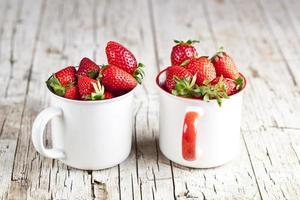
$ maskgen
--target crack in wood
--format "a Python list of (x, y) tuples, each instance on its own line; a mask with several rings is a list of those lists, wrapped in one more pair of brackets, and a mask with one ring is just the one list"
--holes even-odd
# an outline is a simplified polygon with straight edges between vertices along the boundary
[(121, 177), (120, 168), (120, 164), (118, 164), (118, 182), (119, 196), (119, 200), (121, 200), (121, 195), (122, 197), (121, 192)]
[[(0, 130), (0, 139), (2, 134), (3, 134), (4, 128), (6, 121), (7, 120), (6, 115), (5, 116), (2, 123)], [(0, 39), (1, 39), (1, 38), (0, 37)]]
[[(264, 199), (262, 197), (261, 189), (260, 189), (256, 174), (252, 161), (248, 146), (247, 145), (244, 135), (242, 133), (242, 137), (247, 153), (248, 157), (250, 161), (250, 163), (254, 177), (255, 178), (256, 186), (257, 186), (260, 197), (260, 199)], [(249, 173), (248, 174), (249, 176)]]
[(151, 168), (152, 170), (153, 179), (155, 191), (157, 191), (156, 177), (154, 172), (153, 168)]
[(176, 200), (176, 189), (175, 186), (176, 188), (175, 183), (174, 172), (173, 167), (173, 163), (174, 162), (170, 161), (171, 172), (172, 178), (173, 192), (174, 200)]
[(135, 150), (136, 166), (136, 173), (137, 183), (139, 183), (139, 166), (138, 162), (139, 156), (138, 148), (137, 137), (137, 117), (140, 110), (142, 106), (142, 101), (139, 105), (134, 118), (134, 134)]
[(158, 143), (158, 139), (156, 137), (154, 141), (155, 141), (156, 156), (156, 162), (157, 170), (159, 171), (160, 170), (159, 159), (159, 152), (160, 152)]
[(132, 195), (132, 199), (134, 200), (135, 199), (134, 186), (133, 180), (133, 176), (131, 173), (131, 185)]
[(95, 180), (92, 180), (94, 181), (90, 183), (92, 183), (91, 186), (93, 199), (107, 199), (108, 196), (107, 187), (105, 183)]
[(140, 178), (139, 185), (140, 195), (140, 199), (143, 200), (143, 192), (142, 181)]

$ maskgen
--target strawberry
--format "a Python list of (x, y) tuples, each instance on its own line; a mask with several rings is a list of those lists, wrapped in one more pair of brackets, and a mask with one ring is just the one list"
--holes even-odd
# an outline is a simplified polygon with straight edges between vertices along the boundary
[(242, 89), (243, 83), (243, 78), (239, 77), (237, 80), (233, 80), (228, 78), (224, 78), (221, 76), (219, 76), (212, 81), (211, 82), (212, 85), (216, 85), (220, 80), (221, 79), (225, 85), (226, 89), (226, 92), (228, 96), (232, 95), (236, 93), (241, 89)]
[(171, 66), (166, 69), (166, 79), (165, 86), (168, 92), (172, 92), (175, 88), (175, 77), (180, 80), (186, 78), (190, 79), (192, 78), (192, 74), (187, 70), (183, 67), (179, 66), (174, 65), (176, 66)]
[(69, 99), (73, 99), (78, 100), (80, 99), (79, 91), (77, 86), (72, 85), (68, 87), (67, 86), (64, 97)]
[(212, 85), (216, 85), (220, 80), (221, 79), (222, 79), (221, 82), (222, 80), (225, 85), (226, 89), (226, 91), (227, 95), (231, 95), (235, 93), (236, 91), (236, 82), (235, 84), (234, 80), (226, 78), (221, 77), (223, 76), (219, 76), (217, 77), (212, 81), (211, 82)]
[(178, 45), (176, 45), (172, 48), (171, 57), (171, 64), (174, 65), (180, 65), (186, 60), (193, 58), (197, 56), (197, 52), (195, 48), (191, 45), (200, 41), (193, 40), (189, 40), (185, 42), (183, 41), (174, 40), (174, 42)]
[(193, 58), (182, 63), (182, 67), (183, 66), (192, 73), (192, 75), (198, 74), (197, 75), (196, 84), (198, 85), (202, 85), (205, 80), (211, 81), (216, 78), (216, 73), (215, 69), (213, 65), (208, 58), (208, 57), (203, 56), (198, 58)]
[(122, 69), (117, 67), (113, 65), (107, 65), (106, 67), (105, 65), (101, 72), (102, 78), (102, 83), (109, 91), (119, 93), (127, 92), (131, 90), (136, 87), (137, 83), (136, 79), (133, 76)]
[(79, 75), (77, 76), (87, 76), (91, 78), (96, 78), (98, 76), (100, 69), (100, 67), (94, 62), (88, 58), (84, 57), (80, 62), (77, 74)]
[(95, 80), (85, 76), (80, 76), (78, 79), (78, 83), (79, 93), (82, 99), (87, 100), (100, 100), (104, 99), (104, 88), (100, 83), (98, 80)]
[(141, 83), (144, 76), (144, 70), (143, 72), (144, 65), (141, 63), (137, 64), (136, 58), (134, 56), (129, 50), (117, 42), (111, 41), (107, 43), (106, 49), (106, 53), (109, 65), (113, 65), (118, 67), (130, 74), (139, 82), (137, 83)]
[(105, 91), (104, 94), (104, 99), (110, 99), (114, 97), (112, 93), (107, 91)]
[(65, 91), (67, 86), (72, 85), (76, 83), (76, 71), (75, 67), (71, 66), (69, 66), (59, 71), (52, 75), (48, 81), (46, 81), (47, 84), (49, 88), (51, 88), (54, 92), (56, 94), (60, 96), (64, 96), (65, 95)]
[(211, 59), (212, 62), (215, 68), (217, 76), (219, 76), (223, 75), (223, 77), (228, 78), (235, 80), (238, 78), (239, 78), (239, 73), (235, 64), (232, 58), (224, 51), (223, 47), (220, 47), (217, 52)]

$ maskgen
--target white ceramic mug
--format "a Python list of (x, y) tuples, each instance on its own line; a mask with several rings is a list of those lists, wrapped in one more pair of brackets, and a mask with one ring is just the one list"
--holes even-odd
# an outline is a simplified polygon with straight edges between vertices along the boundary
[[(38, 115), (33, 124), (32, 131), (32, 142), (37, 151), (44, 156), (60, 160), (64, 163), (75, 168), (90, 170), (96, 170), (111, 167), (120, 163), (127, 158), (131, 150), (132, 130), (133, 104), (133, 96), (135, 89), (124, 95), (112, 99), (97, 101), (83, 101), (66, 99), (55, 94), (48, 90), (51, 94), (51, 107), (46, 108)], [(53, 149), (46, 149), (43, 143), (44, 128), (49, 120), (51, 121)]]
[[(182, 165), (195, 168), (207, 168), (219, 166), (233, 159), (239, 154), (240, 136), (241, 107), (245, 84), (243, 89), (237, 93), (233, 95), (228, 99), (223, 99), (221, 108), (214, 99), (207, 102), (197, 99), (193, 99), (175, 96), (167, 92), (161, 87), (164, 83), (166, 79), (166, 72), (164, 70), (157, 75), (156, 80), (160, 96), (160, 112), (159, 145), (162, 152), (166, 157), (175, 162)], [(195, 138), (194, 143), (192, 138)]]

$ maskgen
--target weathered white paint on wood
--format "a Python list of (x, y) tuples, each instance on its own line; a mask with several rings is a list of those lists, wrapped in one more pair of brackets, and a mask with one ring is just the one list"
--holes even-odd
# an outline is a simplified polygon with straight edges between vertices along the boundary
[(3, 199), (1, 198), (5, 199), (8, 195), (8, 191), (11, 181), (11, 175), (13, 166), (15, 151), (16, 145), (16, 141), (12, 140), (0, 140), (0, 186), (0, 198)]
[[(129, 2), (88, 0), (84, 2), (80, 1), (62, 1), (2, 0), (0, 6), (0, 81), (4, 87), (0, 87), (0, 149), (8, 144), (9, 148), (0, 152), (0, 199), (168, 199), (298, 199), (300, 194), (299, 178), (300, 134), (299, 61), (300, 5), (297, 0), (279, 1), (255, 1), (233, 0), (193, 1), (188, 3), (181, 1), (130, 0)], [(147, 67), (145, 81), (136, 94), (135, 118), (133, 138), (133, 149), (128, 159), (116, 167), (104, 170), (88, 172), (69, 168), (60, 162), (41, 157), (33, 148), (30, 139), (31, 124), (38, 112), (49, 104), (49, 100), (46, 89), (41, 89), (50, 73), (68, 64), (76, 65), (83, 56), (91, 57), (101, 64), (106, 62), (104, 51), (107, 40), (117, 40), (128, 46)], [(248, 90), (245, 96), (242, 126), (242, 151), (238, 159), (220, 168), (204, 170), (189, 169), (170, 162), (158, 150), (158, 98), (154, 83), (155, 74), (170, 63), (169, 55), (173, 39), (200, 39), (201, 43), (197, 45), (200, 54), (213, 54), (215, 49), (221, 44), (225, 46), (248, 78)]]

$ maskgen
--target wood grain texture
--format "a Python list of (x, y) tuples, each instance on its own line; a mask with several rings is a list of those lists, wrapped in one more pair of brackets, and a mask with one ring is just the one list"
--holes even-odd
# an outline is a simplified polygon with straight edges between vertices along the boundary
[(13, 166), (14, 158), (15, 153), (16, 141), (10, 140), (0, 140), (0, 181), (1, 179), (0, 186), (0, 195), (1, 199), (5, 199), (8, 195), (8, 190), (11, 183), (11, 175)]
[[(133, 0), (126, 1), (108, 0), (67, 1), (51, 0), (2, 0), (0, 4), (0, 186), (0, 199), (167, 199), (299, 199), (300, 193), (300, 136), (300, 89), (300, 59), (299, 55), (300, 37), (300, 3), (296, 0), (279, 1), (263, 0), (248, 1), (244, 0), (181, 1)], [(51, 73), (66, 65), (77, 65), (82, 57), (86, 56), (92, 58), (101, 64), (106, 62), (104, 48), (108, 40), (119, 41), (132, 50), (138, 59), (146, 64), (146, 79), (135, 95), (135, 109), (132, 151), (127, 160), (113, 168), (96, 171), (83, 171), (70, 168), (58, 161), (42, 157), (33, 148), (30, 137), (32, 123), (37, 114), (50, 103), (44, 83)], [(248, 85), (244, 100), (241, 133), (241, 153), (238, 159), (221, 167), (203, 170), (186, 168), (169, 161), (160, 153), (158, 145), (158, 123), (159, 103), (154, 81), (156, 73), (170, 64), (169, 56), (173, 39), (190, 39), (201, 39), (201, 44), (196, 45), (201, 55), (212, 55), (219, 45), (224, 45), (248, 79)], [(51, 146), (51, 132), (47, 129), (46, 145)]]

